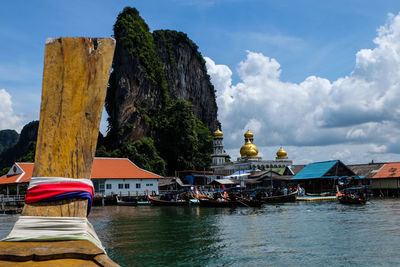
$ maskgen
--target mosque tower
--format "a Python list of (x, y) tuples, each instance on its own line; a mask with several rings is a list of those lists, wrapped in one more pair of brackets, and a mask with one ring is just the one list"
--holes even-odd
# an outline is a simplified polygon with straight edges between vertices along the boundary
[(228, 156), (225, 151), (224, 149), (223, 142), (223, 133), (221, 130), (217, 129), (213, 134), (213, 145), (214, 153), (211, 155), (212, 159), (212, 165), (216, 166), (217, 165), (221, 165), (225, 163)]

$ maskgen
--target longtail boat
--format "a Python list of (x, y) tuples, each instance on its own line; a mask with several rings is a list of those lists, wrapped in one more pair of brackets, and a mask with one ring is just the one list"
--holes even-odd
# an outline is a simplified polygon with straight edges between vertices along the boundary
[(189, 201), (185, 200), (177, 200), (173, 201), (163, 200), (150, 196), (148, 196), (149, 201), (151, 201), (151, 204), (155, 206), (187, 206), (190, 204)]
[(261, 207), (263, 203), (261, 201), (244, 199), (238, 200), (234, 200), (222, 199), (218, 200), (210, 199), (206, 199), (202, 198), (204, 199), (199, 199), (200, 203), (200, 206), (205, 207)]
[(341, 195), (343, 196), (339, 196), (338, 199), (341, 204), (353, 204), (362, 205), (366, 204), (367, 200), (368, 199), (357, 197), (353, 197), (345, 195)]
[(357, 187), (351, 187), (343, 189), (343, 191), (337, 194), (339, 202), (342, 204), (348, 204), (365, 205), (368, 200), (368, 193), (369, 187), (367, 186), (359, 186)]
[[(35, 158), (35, 166), (22, 213), (8, 237), (0, 242), (0, 266), (119, 266), (107, 256), (92, 226), (86, 219), (93, 195), (93, 189), (90, 178), (106, 91), (116, 41), (111, 38), (66, 38), (50, 38), (46, 39), (40, 118)], [(53, 195), (58, 190), (67, 190), (71, 190), (64, 194)], [(74, 186), (80, 190), (70, 193)], [(88, 193), (77, 196), (79, 192)]]
[(291, 202), (295, 202), (297, 197), (298, 191), (296, 191), (291, 193), (290, 193), (286, 195), (281, 195), (266, 197), (261, 199), (262, 202), (265, 203), (280, 203)]

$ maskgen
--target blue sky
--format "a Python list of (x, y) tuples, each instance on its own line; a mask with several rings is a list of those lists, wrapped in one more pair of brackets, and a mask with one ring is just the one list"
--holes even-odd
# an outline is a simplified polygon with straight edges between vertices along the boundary
[[(379, 33), (378, 29), (383, 26), (397, 30), (396, 19), (390, 19), (390, 13), (396, 18), (400, 10), (400, 1), (341, 0), (336, 1), (302, 0), (259, 1), (219, 0), (109, 1), (2, 1), (0, 12), (0, 102), (0, 129), (10, 128), (20, 130), (24, 124), (39, 117), (42, 72), (45, 41), (47, 37), (74, 36), (109, 37), (118, 14), (126, 6), (136, 7), (152, 30), (169, 29), (185, 32), (197, 44), (202, 55), (207, 58), (209, 71), (218, 92), (219, 118), (222, 123), (227, 151), (235, 158), (243, 142), (242, 134), (250, 127), (256, 133), (255, 142), (264, 158), (271, 159), (281, 143), (288, 150), (289, 156), (298, 163), (338, 158), (348, 162), (367, 162), (371, 160), (400, 160), (400, 148), (397, 138), (397, 106), (391, 95), (395, 95), (397, 80), (391, 80), (390, 76), (380, 75), (378, 69), (397, 70), (397, 61), (389, 60), (391, 51), (398, 51), (389, 29), (383, 33), (378, 42), (374, 42)], [(359, 84), (372, 77), (372, 82)], [(257, 97), (262, 96), (270, 94), (269, 98)], [(387, 62), (378, 66), (376, 62)], [(320, 98), (312, 98), (321, 93)], [(354, 104), (349, 99), (358, 100)], [(304, 105), (303, 101), (314, 105)], [(387, 87), (378, 87), (378, 83)], [(232, 122), (239, 115), (239, 120)]]

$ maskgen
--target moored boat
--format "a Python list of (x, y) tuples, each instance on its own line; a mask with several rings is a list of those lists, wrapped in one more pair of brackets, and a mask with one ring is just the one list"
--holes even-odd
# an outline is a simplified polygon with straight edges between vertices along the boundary
[(116, 201), (117, 205), (122, 206), (136, 206), (137, 204), (137, 202), (135, 201), (124, 201), (120, 199), (119, 199), (118, 195), (114, 196), (116, 197)]
[(148, 198), (151, 202), (152, 205), (157, 206), (185, 206), (189, 205), (189, 201), (185, 200), (163, 200), (150, 196), (148, 196)]
[(264, 203), (278, 203), (291, 202), (295, 202), (296, 200), (297, 195), (298, 191), (297, 191), (284, 195), (271, 196), (262, 198), (261, 201)]
[(256, 200), (243, 199), (239, 200), (228, 200), (222, 199), (217, 200), (211, 199), (199, 199), (200, 205), (200, 206), (205, 207), (261, 207), (263, 203), (263, 202)]
[(333, 196), (297, 196), (296, 200), (299, 201), (335, 201), (337, 200), (337, 196), (335, 195)]
[(366, 204), (367, 200), (367, 199), (362, 198), (358, 197), (354, 197), (343, 195), (344, 196), (339, 196), (338, 199), (341, 204), (355, 204), (362, 205)]
[(122, 206), (137, 206), (137, 202), (135, 201), (127, 201), (117, 200), (117, 205)]
[(362, 205), (366, 204), (366, 203), (368, 199), (368, 187), (366, 186), (362, 186), (358, 187), (355, 187), (345, 188), (342, 192), (338, 193), (338, 199), (341, 204), (355, 204)]

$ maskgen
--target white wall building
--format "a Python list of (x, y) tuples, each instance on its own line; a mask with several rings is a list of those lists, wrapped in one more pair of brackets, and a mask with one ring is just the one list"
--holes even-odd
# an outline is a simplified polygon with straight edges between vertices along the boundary
[[(133, 162), (126, 158), (95, 158), (93, 164), (91, 177), (94, 187), (95, 194), (99, 194), (108, 196), (114, 194), (118, 194), (124, 196), (133, 196), (146, 195), (147, 191), (153, 195), (158, 195), (158, 180), (163, 178), (161, 176), (137, 167)], [(19, 188), (23, 186), (26, 188), (32, 176), (32, 172), (34, 167), (34, 163), (14, 163), (9, 172), (5, 175), (0, 177), (0, 187), (5, 187), (8, 195), (11, 187), (18, 195)]]
[(93, 165), (91, 177), (95, 189), (95, 193), (100, 194), (107, 195), (117, 194), (123, 196), (135, 196), (146, 195), (148, 190), (151, 195), (158, 195), (158, 180), (163, 178), (161, 176), (137, 167), (133, 162), (126, 158), (95, 158)]

